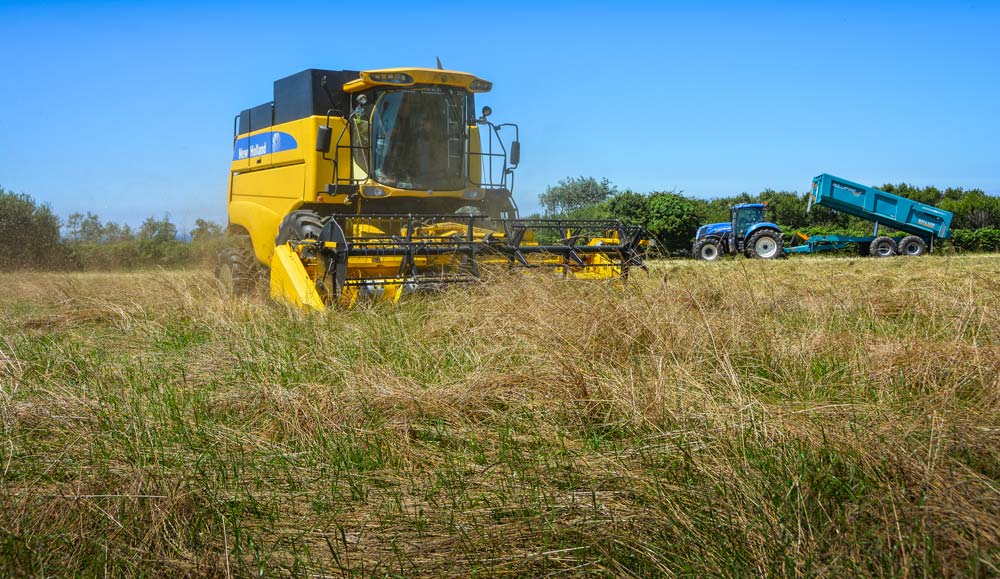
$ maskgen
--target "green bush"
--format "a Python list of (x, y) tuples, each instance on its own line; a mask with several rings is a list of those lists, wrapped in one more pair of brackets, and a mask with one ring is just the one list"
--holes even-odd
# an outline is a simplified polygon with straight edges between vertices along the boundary
[(984, 228), (982, 229), (956, 229), (952, 231), (951, 244), (957, 249), (963, 251), (996, 252), (1000, 251), (1000, 228)]
[(37, 203), (27, 194), (17, 194), (0, 187), (0, 269), (7, 269), (37, 267), (50, 267), (60, 265), (65, 257), (59, 235), (59, 221), (47, 205)]

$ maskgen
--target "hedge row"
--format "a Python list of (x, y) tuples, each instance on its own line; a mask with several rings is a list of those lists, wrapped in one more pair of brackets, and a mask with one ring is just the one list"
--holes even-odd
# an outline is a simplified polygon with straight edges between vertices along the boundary
[(956, 229), (952, 231), (952, 245), (957, 249), (964, 251), (991, 252), (1000, 252), (1000, 228), (983, 228), (981, 229)]
[(66, 263), (70, 268), (88, 270), (114, 270), (141, 269), (161, 267), (178, 267), (214, 264), (218, 251), (229, 243), (226, 239), (220, 238), (187, 243), (175, 240), (160, 242), (133, 240), (105, 243), (69, 243), (65, 245)]

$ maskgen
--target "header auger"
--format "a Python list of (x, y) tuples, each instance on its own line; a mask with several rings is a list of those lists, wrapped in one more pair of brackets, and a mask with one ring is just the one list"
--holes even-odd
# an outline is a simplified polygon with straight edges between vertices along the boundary
[[(631, 267), (643, 267), (640, 251), (641, 229), (610, 220), (584, 221), (519, 219), (511, 192), (520, 154), (517, 124), (491, 122), (489, 106), (476, 119), (474, 96), (492, 89), (491, 83), (465, 73), (436, 69), (400, 68), (360, 72), (310, 69), (274, 82), (274, 101), (241, 112), (234, 121), (234, 151), (229, 184), (229, 231), (245, 240), (244, 246), (221, 253), (218, 272), (238, 285), (257, 268), (270, 270), (271, 295), (306, 308), (321, 309), (335, 305), (350, 306), (363, 296), (394, 302), (405, 292), (479, 280), (487, 269), (547, 268), (567, 277), (586, 279), (626, 278)], [(500, 135), (514, 134), (506, 144)], [(479, 135), (485, 130), (485, 151)]]

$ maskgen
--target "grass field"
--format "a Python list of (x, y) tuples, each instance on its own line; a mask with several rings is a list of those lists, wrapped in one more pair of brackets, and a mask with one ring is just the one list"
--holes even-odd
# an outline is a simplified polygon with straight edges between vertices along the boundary
[(639, 576), (1000, 576), (1000, 255), (886, 260), (836, 258), (657, 263), (627, 287), (524, 278), (406, 299), (402, 304), (307, 315), (261, 298), (227, 300), (207, 272), (0, 274), (0, 576)]

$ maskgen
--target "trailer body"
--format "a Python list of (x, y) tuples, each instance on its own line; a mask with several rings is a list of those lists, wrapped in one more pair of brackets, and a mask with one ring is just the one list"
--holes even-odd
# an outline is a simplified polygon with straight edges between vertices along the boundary
[[(802, 244), (783, 248), (786, 254), (813, 253), (844, 249), (851, 245), (856, 245), (862, 255), (885, 257), (899, 254), (916, 256), (932, 250), (935, 240), (949, 238), (952, 213), (933, 206), (828, 174), (821, 174), (813, 179), (809, 203), (825, 207), (869, 221), (874, 224), (871, 236), (826, 235), (809, 237), (799, 234), (804, 240)], [(909, 235), (899, 238), (880, 236), (879, 228), (884, 225)]]
[(933, 206), (827, 174), (823, 174), (814, 178), (812, 186), (812, 199), (815, 204), (857, 217), (907, 233), (918, 236), (928, 241), (935, 239), (944, 239), (949, 238), (952, 213)]

